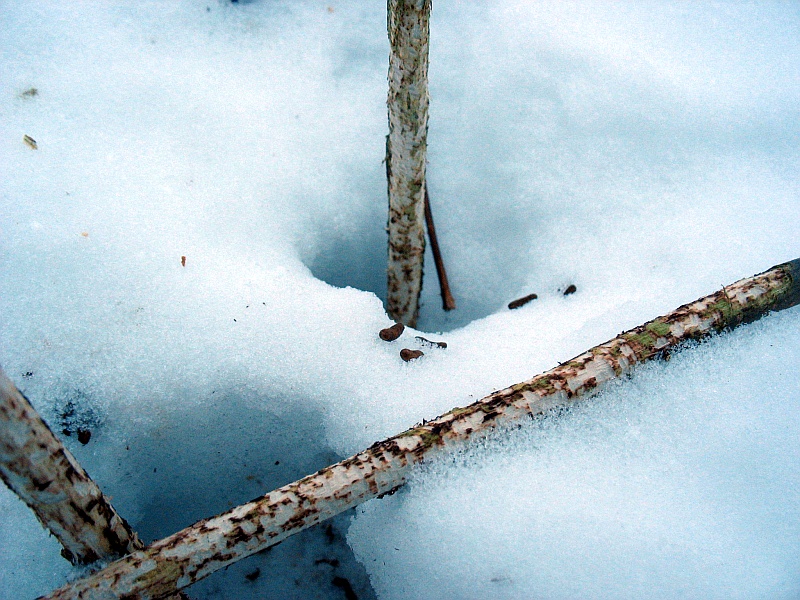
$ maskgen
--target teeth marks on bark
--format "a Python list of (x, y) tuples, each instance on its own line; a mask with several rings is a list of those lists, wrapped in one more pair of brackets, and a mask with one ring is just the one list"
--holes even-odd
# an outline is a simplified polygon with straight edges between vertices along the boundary
[(425, 245), (424, 228), (424, 205), (429, 97), (428, 92), (428, 53), (430, 0), (388, 0), (388, 29), (390, 44), (388, 111), (389, 133), (387, 140), (387, 181), (389, 201), (388, 236), (387, 308), (390, 318), (413, 327), (417, 320), (422, 282)]

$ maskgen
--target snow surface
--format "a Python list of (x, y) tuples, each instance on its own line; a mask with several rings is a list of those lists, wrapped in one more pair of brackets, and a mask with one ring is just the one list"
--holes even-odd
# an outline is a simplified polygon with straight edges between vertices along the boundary
[[(575, 2), (437, 2), (432, 18), (429, 180), (432, 204), (458, 310), (442, 312), (430, 255), (419, 328), (449, 345), (406, 365), (398, 349), (417, 346), (412, 331), (391, 345), (376, 338), (385, 325), (385, 184), (383, 167), (387, 55), (385, 4), (358, 2), (105, 2), (100, 3), (4, 2), (0, 44), (0, 203), (0, 363), (66, 443), (147, 542), (273, 489), (426, 419), (545, 370), (626, 329), (770, 266), (800, 256), (800, 10), (792, 3)], [(500, 434), (418, 472), (408, 490), (347, 515), (217, 574), (190, 589), (193, 598), (345, 597), (344, 578), (360, 598), (704, 597), (795, 597), (800, 593), (798, 532), (799, 310), (793, 309), (647, 368), (584, 408), (515, 432)], [(32, 599), (76, 575), (27, 508), (4, 488), (0, 495), (0, 597)], [(509, 301), (535, 291), (540, 299), (514, 312), (504, 308)], [(93, 432), (85, 447), (75, 439), (78, 427)]]
[(800, 518), (800, 397), (793, 365), (800, 363), (799, 310), (769, 320), (680, 354), (667, 365), (651, 365), (581, 407), (513, 431), (505, 431), (418, 471), (410, 485), (395, 496), (359, 508), (348, 538), (369, 571), (379, 598), (796, 598), (798, 593)]

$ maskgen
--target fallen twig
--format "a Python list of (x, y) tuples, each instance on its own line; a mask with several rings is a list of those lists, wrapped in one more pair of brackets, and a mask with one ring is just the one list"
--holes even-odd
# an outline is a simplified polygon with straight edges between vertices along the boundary
[(441, 349), (447, 348), (447, 343), (442, 341), (432, 341), (425, 338), (421, 336), (415, 336), (415, 339), (419, 341), (423, 345), (429, 347), (443, 348)]
[(635, 328), (529, 380), (494, 393), (466, 407), (454, 409), (445, 414), (371, 446), (363, 452), (220, 515), (195, 524), (109, 565), (95, 574), (69, 584), (45, 597), (51, 600), (125, 598), (161, 598), (251, 554), (274, 545), (297, 532), (373, 498), (390, 493), (404, 484), (414, 464), (433, 458), (458, 443), (501, 425), (543, 414), (553, 408), (569, 405), (581, 397), (596, 392), (606, 382), (629, 372), (636, 364), (662, 356), (679, 344), (758, 319), (770, 311), (783, 309), (800, 303), (800, 258), (737, 283)]

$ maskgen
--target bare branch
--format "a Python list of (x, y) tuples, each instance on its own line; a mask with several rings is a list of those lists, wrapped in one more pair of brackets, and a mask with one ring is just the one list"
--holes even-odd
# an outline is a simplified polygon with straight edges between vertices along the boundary
[(197, 523), (114, 563), (91, 576), (65, 586), (46, 597), (50, 600), (128, 598), (162, 598), (244, 557), (274, 545), (293, 534), (373, 498), (402, 487), (413, 465), (446, 452), (449, 448), (496, 427), (543, 414), (556, 407), (568, 405), (601, 389), (604, 383), (631, 371), (636, 364), (663, 356), (683, 341), (700, 339), (712, 333), (755, 320), (770, 311), (783, 309), (800, 303), (800, 258), (737, 283), (624, 333), (543, 374), (490, 395), (466, 407), (456, 409), (381, 442), (356, 455), (223, 514)]
[(52, 432), (28, 401), (0, 370), (0, 477), (34, 512), (39, 520), (63, 545), (62, 555), (73, 563), (91, 563), (101, 558), (110, 559), (144, 547), (125, 520), (119, 516), (96, 484)]
[(431, 0), (388, 0), (388, 30), (390, 45), (388, 108), (389, 133), (387, 137), (386, 162), (389, 203), (388, 231), (387, 310), (390, 318), (409, 326), (415, 326), (419, 309), (419, 298), (422, 287), (423, 264), (425, 247), (424, 226), (424, 196), (426, 165), (429, 96), (428, 91), (428, 55)]

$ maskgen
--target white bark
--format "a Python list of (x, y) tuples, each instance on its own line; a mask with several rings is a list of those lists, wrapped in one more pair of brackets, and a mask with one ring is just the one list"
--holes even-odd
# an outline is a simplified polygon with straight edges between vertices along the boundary
[(115, 558), (144, 547), (126, 521), (119, 516), (95, 483), (51, 431), (28, 401), (0, 370), (0, 477), (34, 512), (43, 526), (50, 530), (63, 546), (62, 555), (73, 563), (90, 563), (102, 558)]
[(388, 235), (387, 308), (390, 318), (409, 326), (415, 326), (419, 308), (419, 298), (421, 294), (425, 245), (424, 226), (424, 204), (429, 97), (428, 90), (428, 55), (431, 0), (388, 0), (388, 30), (390, 45), (388, 108), (389, 130), (386, 161), (389, 204)]
[(67, 585), (47, 596), (49, 600), (129, 598), (160, 598), (176, 591), (242, 558), (276, 544), (295, 533), (372, 498), (388, 493), (403, 485), (413, 465), (446, 452), (452, 446), (498, 426), (540, 415), (554, 408), (567, 405), (601, 388), (603, 383), (627, 373), (640, 362), (663, 356), (682, 342), (757, 319), (769, 311), (800, 304), (800, 258), (733, 285), (629, 331), (545, 373), (484, 398), (464, 408), (459, 408), (376, 444), (361, 453), (221, 515), (200, 522), (128, 556), (89, 577)]

